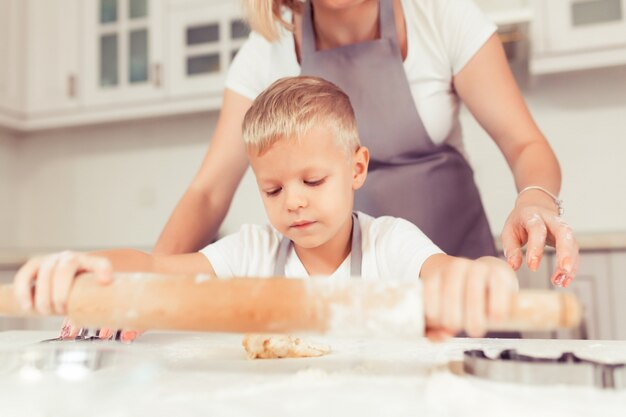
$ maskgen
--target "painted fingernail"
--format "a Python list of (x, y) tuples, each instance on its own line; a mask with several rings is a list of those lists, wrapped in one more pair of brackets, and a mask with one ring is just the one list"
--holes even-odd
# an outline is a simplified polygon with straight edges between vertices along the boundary
[(529, 261), (529, 267), (534, 271), (536, 271), (538, 267), (539, 259), (537, 256), (532, 256)]
[(561, 287), (563, 287), (564, 282), (567, 277), (567, 275), (565, 274), (559, 274), (554, 280), (554, 285)]
[(572, 277), (568, 276), (565, 280), (564, 284), (563, 285), (566, 289), (569, 286), (573, 279)]

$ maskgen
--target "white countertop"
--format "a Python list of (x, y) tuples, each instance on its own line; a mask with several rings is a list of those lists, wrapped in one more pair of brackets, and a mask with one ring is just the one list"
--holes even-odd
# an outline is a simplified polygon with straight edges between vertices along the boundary
[[(91, 373), (75, 382), (61, 379), (51, 374), (38, 379), (26, 372), (20, 376), (8, 372), (0, 360), (0, 413), (1, 417), (24, 416), (178, 416), (312, 416), (319, 417), (342, 416), (515, 416), (623, 416), (626, 409), (626, 392), (560, 385), (554, 386), (533, 386), (494, 382), (452, 374), (447, 367), (448, 361), (461, 359), (463, 350), (479, 348), (495, 354), (505, 348), (516, 348), (523, 353), (555, 357), (567, 349), (587, 358), (612, 362), (626, 361), (626, 341), (597, 341), (456, 339), (444, 344), (433, 344), (423, 340), (370, 340), (310, 338), (330, 345), (333, 350), (328, 356), (317, 358), (250, 361), (246, 359), (241, 343), (242, 335), (194, 333), (148, 333), (131, 345), (108, 342), (98, 344), (97, 349), (116, 348), (126, 360)], [(49, 347), (34, 342), (57, 335), (52, 332), (22, 332), (0, 332), (0, 358), (17, 348), (24, 352)]]

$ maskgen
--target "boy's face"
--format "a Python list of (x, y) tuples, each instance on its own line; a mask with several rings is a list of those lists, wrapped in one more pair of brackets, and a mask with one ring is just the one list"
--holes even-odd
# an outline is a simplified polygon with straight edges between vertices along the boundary
[(353, 206), (354, 190), (361, 187), (366, 177), (369, 154), (367, 148), (362, 147), (349, 157), (344, 149), (338, 144), (331, 129), (317, 126), (299, 141), (288, 138), (277, 142), (261, 155), (254, 152), (249, 153), (250, 162), (255, 174), (269, 220), (278, 231), (302, 248), (317, 248), (331, 241), (335, 238), (340, 239), (347, 228), (351, 227), (350, 220)]

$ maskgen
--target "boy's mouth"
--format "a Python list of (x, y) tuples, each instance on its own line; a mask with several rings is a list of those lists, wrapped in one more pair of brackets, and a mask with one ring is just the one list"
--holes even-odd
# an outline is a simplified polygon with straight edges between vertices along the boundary
[(316, 223), (315, 221), (301, 220), (299, 221), (293, 222), (290, 226), (290, 228), (301, 229), (303, 229)]

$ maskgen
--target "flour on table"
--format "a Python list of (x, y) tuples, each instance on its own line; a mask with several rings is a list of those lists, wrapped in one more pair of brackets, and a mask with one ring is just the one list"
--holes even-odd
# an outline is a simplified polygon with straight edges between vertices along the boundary
[(323, 345), (315, 344), (307, 342), (299, 338), (288, 335), (278, 334), (248, 334), (243, 339), (242, 344), (246, 351), (249, 359), (299, 358), (322, 356), (330, 352), (330, 347)]

